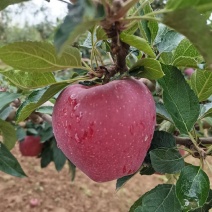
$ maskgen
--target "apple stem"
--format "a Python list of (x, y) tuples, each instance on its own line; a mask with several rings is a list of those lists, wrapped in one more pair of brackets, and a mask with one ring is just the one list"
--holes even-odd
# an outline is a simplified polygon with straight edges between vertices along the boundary
[(120, 21), (120, 17), (116, 19), (115, 17), (116, 13), (117, 12), (113, 10), (113, 8), (108, 5), (108, 8), (106, 8), (107, 12), (107, 16), (106, 16), (105, 20), (102, 21), (101, 24), (107, 35), (111, 40), (110, 47), (111, 45), (111, 54), (114, 62), (113, 66), (107, 68), (107, 72), (105, 73), (105, 77), (103, 80), (104, 85), (105, 83), (109, 82), (110, 78), (114, 76), (117, 72), (118, 73), (122, 74), (128, 71), (128, 68), (126, 62), (126, 58), (128, 54), (129, 49), (129, 45), (121, 41), (120, 37), (120, 33), (126, 28), (125, 23), (124, 23)]

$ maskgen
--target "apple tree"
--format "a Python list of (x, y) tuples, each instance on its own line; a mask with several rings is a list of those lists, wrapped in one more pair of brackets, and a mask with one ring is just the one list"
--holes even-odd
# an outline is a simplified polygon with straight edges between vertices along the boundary
[[(120, 189), (126, 182), (136, 175), (151, 175), (157, 173), (164, 174), (173, 180), (157, 186), (139, 198), (130, 208), (130, 212), (176, 211), (209, 211), (212, 206), (212, 193), (209, 177), (205, 170), (207, 165), (211, 170), (210, 157), (212, 153), (212, 34), (211, 22), (212, 4), (211, 0), (172, 0), (164, 1), (142, 0), (80, 0), (67, 2), (68, 12), (63, 22), (56, 30), (52, 41), (29, 41), (6, 43), (0, 47), (0, 80), (1, 84), (0, 103), (0, 129), (1, 133), (0, 160), (0, 170), (17, 177), (24, 177), (25, 173), (16, 159), (10, 152), (18, 139), (20, 147), (29, 150), (28, 156), (38, 156), (41, 160), (41, 167), (46, 167), (52, 160), (59, 172), (67, 160), (74, 177), (75, 168), (79, 168), (93, 180), (101, 182), (117, 179), (116, 189)], [(9, 5), (24, 2), (24, 0), (0, 1), (0, 10), (4, 10)], [(24, 142), (36, 136), (40, 138), (37, 144), (31, 141), (30, 145)], [(186, 160), (188, 156), (196, 158), (198, 164), (192, 164)]]

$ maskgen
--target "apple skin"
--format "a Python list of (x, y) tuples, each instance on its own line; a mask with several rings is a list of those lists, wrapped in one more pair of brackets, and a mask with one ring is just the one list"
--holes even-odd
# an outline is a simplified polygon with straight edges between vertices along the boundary
[(55, 104), (52, 116), (52, 124), (54, 133), (58, 146), (70, 161), (74, 164), (89, 177), (96, 182), (103, 182), (110, 181), (128, 175), (135, 173), (139, 169), (150, 146), (155, 127), (156, 119), (156, 112), (154, 100), (149, 90), (143, 83), (131, 78), (122, 80), (116, 80), (103, 85), (90, 87), (77, 84), (68, 86), (59, 96)]
[(23, 156), (29, 156), (33, 157), (37, 156), (41, 153), (43, 145), (44, 144), (40, 143), (41, 140), (39, 136), (28, 135), (30, 136), (26, 136), (23, 141), (19, 141), (19, 147), (20, 151)]
[(196, 71), (192, 68), (187, 68), (187, 70), (186, 68), (184, 72), (185, 74), (185, 75), (189, 77), (190, 79), (191, 75)]

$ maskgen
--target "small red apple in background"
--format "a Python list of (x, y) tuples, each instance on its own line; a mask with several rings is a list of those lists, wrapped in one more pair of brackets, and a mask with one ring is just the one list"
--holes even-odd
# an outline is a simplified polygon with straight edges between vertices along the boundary
[(67, 87), (59, 96), (54, 107), (52, 118), (53, 131), (57, 141), (58, 147), (62, 150), (66, 157), (94, 181), (100, 182), (104, 182), (112, 180), (135, 173), (139, 169), (150, 146), (154, 131), (156, 119), (155, 103), (149, 90), (143, 83), (130, 78), (122, 80), (116, 80), (103, 85), (90, 87), (77, 84)]
[(19, 147), (20, 151), (23, 156), (30, 156), (34, 157), (39, 155), (41, 153), (43, 145), (40, 141), (41, 141), (40, 137), (39, 136), (29, 135), (25, 137), (24, 140), (20, 141), (19, 142)]
[(185, 75), (189, 77), (188, 78), (192, 77), (190, 76), (196, 71), (192, 68), (186, 68), (184, 71)]

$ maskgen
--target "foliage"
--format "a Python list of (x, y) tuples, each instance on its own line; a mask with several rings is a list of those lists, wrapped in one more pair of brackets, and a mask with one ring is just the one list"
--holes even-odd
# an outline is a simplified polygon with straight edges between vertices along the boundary
[[(198, 0), (192, 1), (177, 0), (161, 1), (143, 0), (113, 1), (102, 1), (80, 0), (73, 5), (68, 5), (69, 11), (63, 23), (59, 25), (54, 35), (54, 44), (42, 40), (50, 36), (43, 36), (31, 26), (29, 31), (13, 27), (12, 29), (0, 28), (0, 32), (7, 33), (0, 37), (0, 81), (2, 85), (0, 108), (0, 170), (17, 177), (23, 177), (25, 174), (15, 158), (10, 152), (17, 140), (22, 140), (27, 134), (35, 134), (41, 136), (44, 147), (40, 156), (41, 160), (41, 167), (46, 167), (50, 162), (54, 162), (56, 170), (60, 171), (63, 167), (67, 160), (61, 150), (57, 148), (51, 125), (52, 107), (60, 92), (68, 85), (74, 83), (80, 83), (88, 86), (106, 83), (112, 80), (132, 76), (138, 79), (146, 78), (153, 87), (152, 94), (155, 98), (157, 117), (157, 124), (152, 142), (144, 162), (136, 173), (117, 180), (116, 188), (119, 189), (136, 174), (144, 175), (150, 175), (156, 172), (172, 175), (176, 181), (172, 184), (165, 184), (159, 185), (139, 198), (130, 208), (130, 212), (159, 211), (207, 211), (212, 207), (210, 181), (204, 169), (204, 160), (212, 155), (212, 88), (212, 35), (210, 17), (212, 10), (211, 0), (202, 1)], [(183, 160), (189, 155), (199, 158), (199, 165), (188, 164)], [(8, 1), (2, 0), (0, 4), (0, 11), (12, 4), (23, 2), (19, 0)], [(184, 74), (184, 70), (189, 67), (196, 70), (190, 78)], [(75, 174), (75, 165), (68, 161), (73, 178)], [(32, 41), (26, 41), (25, 35), (32, 31)], [(187, 155), (183, 156), (178, 151), (182, 147), (178, 146), (183, 145)], [(10, 32), (18, 34), (15, 38), (4, 35)], [(10, 115), (16, 111), (16, 117)]]

